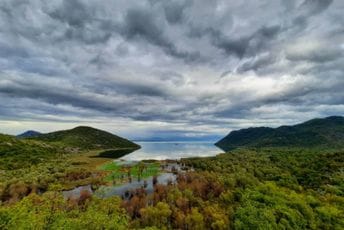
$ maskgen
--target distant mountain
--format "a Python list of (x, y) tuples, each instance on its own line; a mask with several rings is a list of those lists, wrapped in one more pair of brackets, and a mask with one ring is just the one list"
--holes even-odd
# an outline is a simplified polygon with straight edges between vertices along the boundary
[(35, 137), (41, 135), (41, 133), (33, 130), (29, 130), (25, 132), (16, 136), (19, 138)]
[(220, 140), (215, 145), (226, 151), (240, 147), (315, 147), (344, 147), (344, 117), (338, 116), (332, 116), (332, 117), (313, 119), (303, 123), (292, 126), (283, 126), (276, 128), (261, 127), (244, 129), (230, 132), (227, 136)]
[(80, 126), (73, 129), (53, 132), (37, 136), (29, 139), (41, 141), (48, 143), (54, 144), (62, 147), (69, 148), (75, 150), (103, 150), (124, 148), (129, 149), (135, 149), (140, 148), (140, 146), (128, 140), (123, 138), (101, 130), (90, 127)]

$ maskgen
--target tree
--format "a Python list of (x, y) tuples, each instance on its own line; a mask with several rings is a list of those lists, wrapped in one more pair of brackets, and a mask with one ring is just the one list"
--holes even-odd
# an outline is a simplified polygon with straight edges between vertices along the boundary
[(206, 229), (204, 222), (204, 220), (203, 216), (198, 210), (198, 208), (192, 208), (190, 213), (187, 215), (185, 220), (186, 222), (187, 229), (194, 229), (201, 230)]
[(153, 226), (157, 227), (161, 229), (166, 227), (170, 225), (170, 217), (172, 213), (172, 212), (168, 204), (163, 202), (158, 202), (156, 206), (152, 206), (145, 208), (141, 209), (140, 212), (142, 217), (141, 219), (143, 226)]

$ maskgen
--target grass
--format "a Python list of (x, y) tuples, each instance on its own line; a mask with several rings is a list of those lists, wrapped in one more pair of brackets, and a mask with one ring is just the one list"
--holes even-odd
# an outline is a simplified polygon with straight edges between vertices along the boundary
[(71, 160), (73, 165), (78, 165), (84, 168), (89, 170), (100, 169), (100, 166), (110, 162), (110, 159), (105, 157), (98, 157), (99, 151), (87, 151), (89, 152), (84, 152), (71, 155), (69, 155), (69, 157)]
[[(105, 176), (105, 181), (110, 182), (114, 182), (115, 180), (116, 184), (120, 181), (121, 181), (122, 183), (124, 178), (128, 178), (128, 174), (130, 174), (132, 178), (132, 179), (136, 179), (140, 178), (142, 179), (157, 175), (160, 171), (160, 165), (158, 162), (150, 163), (146, 163), (140, 162), (135, 164), (131, 166), (126, 166), (120, 165), (116, 162), (108, 162), (97, 168), (100, 170), (109, 171), (110, 173), (106, 178)], [(140, 176), (140, 168), (142, 172)]]
[(106, 163), (100, 166), (99, 169), (109, 171), (116, 171), (120, 169), (120, 166), (114, 162), (109, 162), (107, 163)]

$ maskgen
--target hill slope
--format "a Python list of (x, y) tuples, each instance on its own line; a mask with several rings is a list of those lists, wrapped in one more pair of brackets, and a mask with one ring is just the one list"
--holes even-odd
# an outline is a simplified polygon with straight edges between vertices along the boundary
[(276, 128), (271, 128), (263, 127), (243, 129), (231, 132), (225, 137), (216, 143), (215, 145), (226, 151), (240, 147), (284, 147), (333, 147), (344, 147), (344, 117), (334, 116), (321, 119), (315, 119), (299, 124), (292, 126), (283, 126)]
[(14, 169), (26, 167), (43, 162), (46, 158), (55, 157), (58, 150), (54, 147), (44, 143), (38, 141), (22, 139), (19, 139), (14, 136), (0, 134), (0, 170), (7, 169)]
[(104, 131), (90, 127), (80, 126), (73, 129), (53, 132), (45, 134), (42, 134), (36, 137), (30, 138), (31, 139), (42, 141), (48, 143), (56, 144), (63, 147), (67, 147), (74, 148), (80, 150), (89, 150), (112, 149), (126, 148), (135, 149), (140, 147), (140, 146), (128, 140)]

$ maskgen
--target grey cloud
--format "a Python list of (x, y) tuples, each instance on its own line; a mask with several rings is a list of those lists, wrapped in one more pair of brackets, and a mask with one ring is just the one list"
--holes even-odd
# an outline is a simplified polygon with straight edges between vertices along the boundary
[[(53, 87), (52, 85), (43, 84), (39, 84), (31, 81), (21, 80), (14, 81), (10, 81), (0, 84), (0, 93), (7, 96), (21, 98), (28, 98), (45, 101), (49, 103), (56, 104), (69, 104), (73, 106), (104, 111), (104, 112), (111, 111), (116, 111), (116, 108), (120, 107), (120, 104), (98, 103), (101, 101), (89, 96), (83, 96), (81, 92), (77, 88), (72, 85), (65, 89), (60, 86)], [(74, 94), (71, 94), (70, 90), (74, 90)]]
[(5, 45), (0, 43), (0, 56), (5, 57), (15, 57), (28, 58), (29, 56), (28, 52), (24, 49), (20, 47), (13, 47)]
[(249, 44), (250, 38), (242, 38), (234, 40), (230, 40), (218, 38), (214, 40), (216, 46), (222, 49), (229, 55), (233, 55), (233, 54), (239, 57), (240, 58), (242, 58), (246, 52), (247, 49)]
[(323, 12), (328, 9), (328, 7), (332, 4), (333, 0), (306, 0), (296, 9), (294, 17), (292, 20), (292, 26), (290, 27), (298, 27), (302, 30), (306, 28), (308, 24), (308, 21), (310, 17), (315, 16)]
[(323, 47), (324, 48), (314, 50), (309, 52), (301, 52), (295, 53), (291, 52), (287, 52), (286, 56), (288, 60), (295, 61), (295, 62), (300, 61), (308, 61), (312, 62), (323, 63), (337, 59), (343, 57), (343, 51), (339, 50), (339, 49)]
[(184, 9), (192, 4), (191, 1), (169, 1), (164, 7), (164, 11), (166, 19), (170, 24), (174, 24), (181, 23), (184, 19)]
[[(74, 118), (93, 120), (100, 117), (108, 121), (123, 118), (148, 126), (158, 121), (164, 124), (166, 129), (171, 128), (181, 135), (178, 130), (205, 127), (203, 133), (212, 133), (227, 129), (223, 124), (227, 123), (232, 127), (254, 124), (275, 124), (282, 121), (294, 122), (309, 116), (327, 115), (344, 113), (343, 78), (343, 16), (344, 4), (339, 0), (267, 1), (263, 4), (259, 1), (247, 0), (243, 2), (178, 0), (170, 1), (149, 0), (145, 1), (106, 0), (102, 1), (58, 0), (46, 2), (42, 0), (27, 1), (15, 0), (2, 0), (0, 4), (0, 104), (12, 103), (0, 108), (0, 116), (2, 120), (10, 119), (23, 120), (56, 119), (56, 114), (63, 120), (78, 121)], [(174, 135), (162, 131), (161, 135)]]
[(101, 12), (96, 5), (88, 3), (78, 0), (63, 0), (61, 4), (57, 8), (53, 9), (47, 10), (47, 14), (52, 18), (63, 23), (62, 25), (65, 26), (64, 32), (64, 36), (59, 38), (60, 42), (65, 39), (70, 40), (77, 40), (85, 42), (86, 44), (103, 43), (109, 40), (112, 35), (113, 31), (119, 26), (109, 18), (105, 19), (101, 17)]
[(112, 86), (112, 90), (115, 89), (116, 89), (116, 91), (124, 94), (135, 95), (147, 96), (156, 97), (164, 97), (168, 95), (167, 92), (162, 89), (148, 85), (149, 84), (135, 83), (137, 84), (129, 83), (118, 83), (114, 86)]
[(76, 27), (81, 27), (85, 26), (86, 22), (89, 22), (95, 19), (90, 8), (86, 7), (82, 1), (76, 0), (63, 0), (61, 7), (58, 8), (48, 13), (51, 17), (61, 21), (67, 23), (71, 26)]
[[(143, 84), (139, 84), (119, 83), (111, 87), (104, 85), (98, 83), (97, 87), (102, 89), (97, 91), (95, 87), (91, 88), (75, 83), (71, 83), (68, 85), (64, 85), (64, 82), (46, 83), (42, 82), (40, 78), (31, 81), (21, 77), (11, 79), (5, 76), (6, 81), (0, 81), (0, 94), (3, 97), (17, 98), (18, 100), (29, 99), (35, 100), (54, 105), (69, 105), (76, 108), (80, 108), (92, 111), (97, 114), (114, 115), (124, 117), (128, 117), (139, 120), (149, 120), (153, 119), (160, 120), (166, 120), (164, 119), (174, 120), (178, 119), (174, 115), (169, 113), (165, 114), (161, 111), (157, 110), (162, 102), (159, 98), (155, 99), (149, 99), (149, 97), (158, 97), (167, 96), (165, 91)], [(117, 95), (130, 95), (130, 97), (117, 99)], [(49, 82), (49, 77), (45, 79)], [(147, 112), (144, 111), (151, 107)], [(45, 111), (49, 113), (53, 111)], [(78, 113), (73, 114), (77, 115)]]
[(301, 15), (308, 17), (309, 16), (318, 14), (324, 11), (332, 4), (333, 0), (305, 0), (298, 9)]
[(257, 71), (262, 68), (266, 67), (270, 65), (276, 61), (276, 57), (273, 57), (275, 56), (268, 53), (267, 54), (263, 54), (252, 58), (246, 61), (241, 65), (238, 67), (237, 71), (240, 72), (244, 72), (252, 70), (253, 71)]
[(0, 93), (2, 97), (7, 103), (2, 105), (0, 109), (0, 119), (4, 119), (32, 121), (38, 121), (65, 122), (77, 122), (76, 117), (82, 117), (87, 116), (88, 118), (98, 115), (87, 111), (80, 111), (80, 109), (72, 108), (63, 108), (55, 105), (32, 99), (28, 99), (18, 100), (18, 97), (7, 96)]
[(212, 37), (213, 44), (222, 49), (229, 55), (235, 55), (240, 58), (243, 58), (245, 54), (251, 55), (255, 55), (266, 46), (273, 39), (277, 36), (281, 29), (279, 25), (273, 26), (264, 26), (255, 31), (253, 34), (246, 36), (234, 39), (230, 39), (225, 37), (220, 31), (212, 31), (211, 35)]
[(230, 103), (230, 105), (222, 107), (217, 106), (216, 110), (208, 113), (216, 117), (229, 118), (227, 117), (236, 118), (249, 117), (253, 119), (257, 117), (262, 117), (266, 116), (275, 117), (270, 111), (265, 112), (263, 110), (261, 114), (257, 114), (257, 109), (264, 107), (274, 108), (274, 112), (282, 116), (282, 110), (277, 108), (287, 108), (288, 113), (291, 108), (295, 108), (295, 117), (300, 116), (301, 108), (305, 108), (303, 112), (308, 112), (312, 111), (313, 115), (315, 112), (331, 114), (331, 111), (325, 109), (320, 112), (315, 108), (324, 108), (325, 104), (327, 106), (338, 107), (342, 106), (344, 98), (344, 93), (340, 89), (344, 87), (344, 80), (336, 77), (330, 77), (326, 79), (320, 77), (312, 80), (310, 79), (296, 83), (291, 84), (282, 91), (277, 94), (269, 95), (261, 97), (257, 97), (255, 93), (247, 94), (246, 92), (245, 97), (241, 97), (242, 93), (238, 94), (231, 93), (230, 97), (234, 103)]
[(134, 8), (127, 11), (125, 18), (125, 22), (122, 26), (121, 32), (127, 39), (131, 39), (140, 38), (145, 40), (152, 44), (159, 46), (169, 55), (179, 58), (185, 59), (187, 61), (192, 61), (196, 60), (200, 58), (200, 55), (198, 51), (190, 53), (185, 51), (180, 50), (175, 46), (173, 42), (169, 40), (167, 36), (164, 34), (164, 30), (162, 28), (166, 25), (162, 24), (158, 25), (157, 19), (148, 10), (144, 9)]
[(86, 44), (103, 43), (109, 40), (112, 35), (111, 32), (107, 32), (103, 33), (101, 32), (97, 33), (97, 31), (88, 31), (87, 29), (85, 30), (80, 31), (79, 29), (70, 28), (66, 30), (66, 31), (64, 39), (75, 40), (73, 39), (84, 41)]
[(123, 32), (128, 39), (132, 39), (137, 37), (141, 37), (154, 44), (165, 47), (168, 49), (171, 49), (172, 44), (165, 36), (161, 27), (157, 25), (156, 19), (148, 11), (141, 9), (130, 9), (126, 14), (125, 19), (125, 23), (122, 27)]

